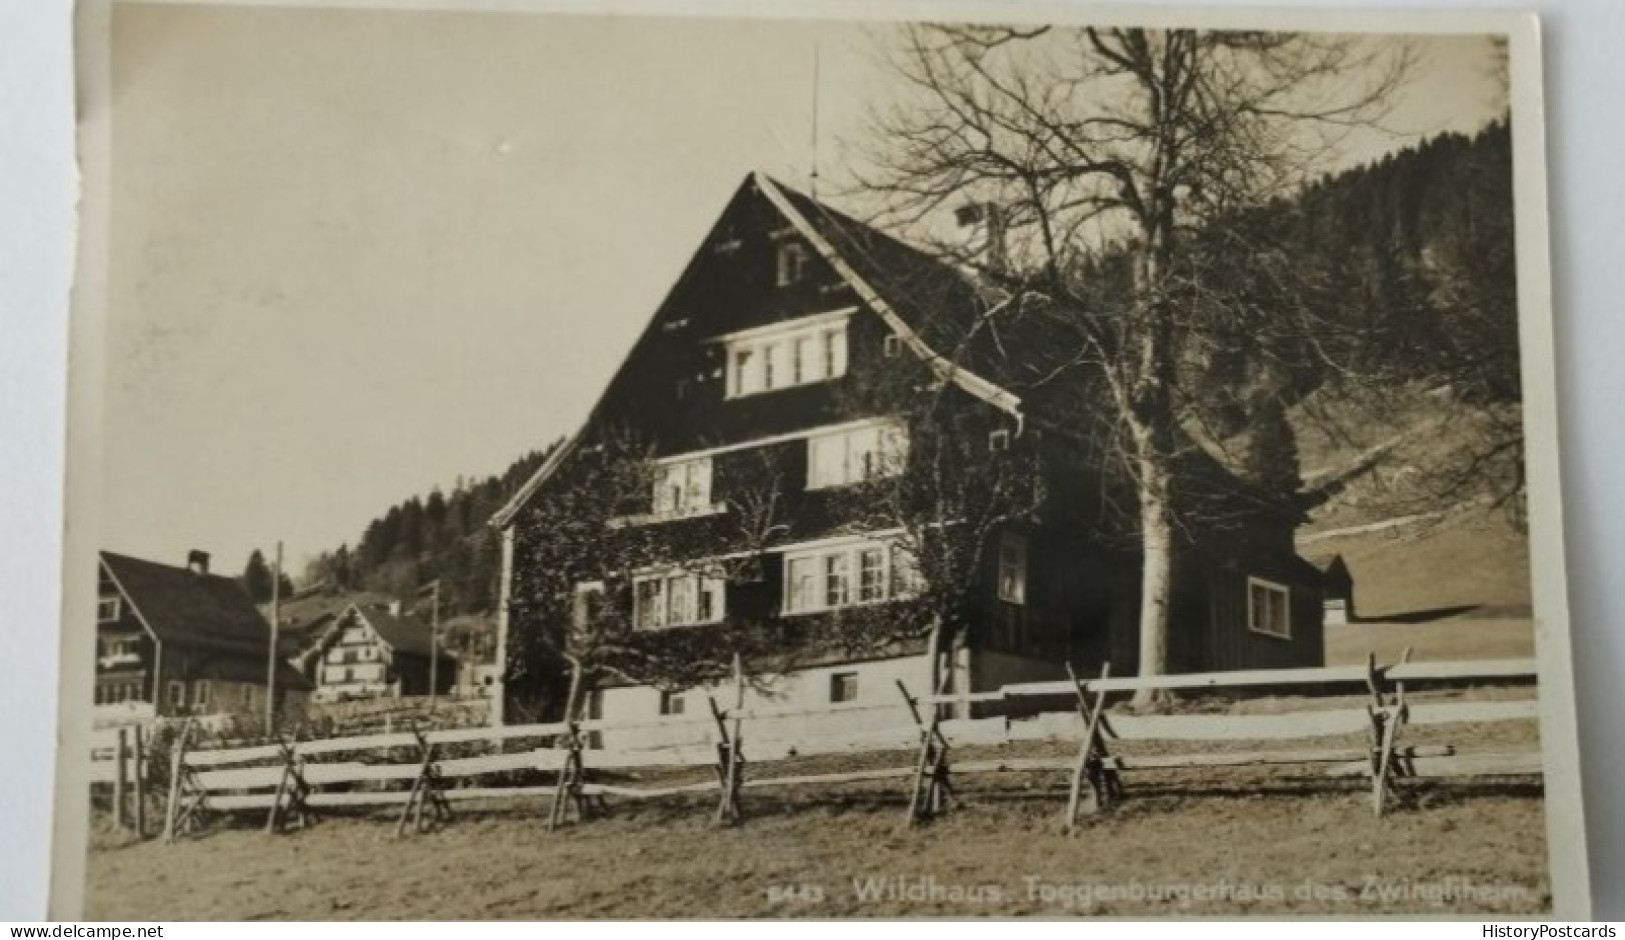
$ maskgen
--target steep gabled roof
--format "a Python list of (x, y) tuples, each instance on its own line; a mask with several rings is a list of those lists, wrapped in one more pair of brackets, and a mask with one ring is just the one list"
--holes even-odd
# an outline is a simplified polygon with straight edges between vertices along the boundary
[[(206, 655), (202, 658), (193, 660), (187, 670), (187, 674), (193, 679), (265, 685), (267, 676), (266, 664), (240, 655)], [(284, 659), (278, 658), (276, 684), (278, 689), (308, 691), (313, 688), (313, 683)]]
[(764, 193), (917, 356), (929, 364), (938, 375), (1021, 421), (1021, 398), (970, 369), (962, 357), (944, 354), (944, 350), (971, 331), (983, 305), (970, 281), (950, 265), (758, 173), (752, 178)]
[[(883, 320), (914, 354), (924, 361), (942, 378), (1022, 422), (1021, 398), (972, 370), (936, 347), (967, 331), (981, 308), (973, 285), (958, 271), (923, 252), (782, 185), (760, 172), (751, 174), (740, 187), (757, 189)], [(504, 528), (579, 445), (579, 430), (552, 454), (492, 518), (492, 525)], [(589, 426), (602, 405), (601, 398), (586, 422)]]
[[(398, 653), (429, 657), (433, 648), (430, 626), (414, 614), (392, 614), (386, 607), (363, 607), (356, 605), (353, 609), (383, 640)], [(445, 649), (439, 649), (441, 658), (452, 658), (451, 654)]]
[(199, 574), (187, 569), (104, 551), (100, 553), (101, 564), (150, 632), (162, 642), (229, 653), (264, 656), (270, 639), (269, 625), (260, 615), (244, 588), (235, 579), (211, 574)]

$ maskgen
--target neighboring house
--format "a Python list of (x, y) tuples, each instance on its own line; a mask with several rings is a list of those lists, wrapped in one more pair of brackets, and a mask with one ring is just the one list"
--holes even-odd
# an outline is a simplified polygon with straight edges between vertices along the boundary
[(299, 658), (300, 669), (315, 685), (314, 701), (329, 702), (363, 698), (416, 696), (428, 695), (432, 679), (440, 694), (449, 693), (457, 678), (458, 661), (444, 649), (438, 650), (438, 664), (431, 669), (431, 657), (434, 647), (429, 624), (414, 614), (402, 612), (398, 603), (387, 605), (350, 604), (320, 631)]
[[(279, 620), (278, 645), (285, 658), (296, 663), (300, 654), (310, 648), (318, 636), (352, 604), (364, 606), (387, 605), (390, 601), (385, 596), (364, 591), (343, 591), (326, 584), (319, 584), (298, 591), (291, 597), (281, 598), (276, 606)], [(260, 614), (269, 621), (272, 616), (272, 603), (266, 602), (259, 605)]]
[(1340, 626), (1356, 622), (1358, 618), (1355, 606), (1353, 576), (1343, 557), (1339, 554), (1333, 557), (1323, 571), (1324, 618), (1326, 626)]
[(496, 624), (494, 615), (482, 612), (454, 615), (443, 620), (441, 627), (441, 643), (458, 661), (457, 679), (453, 691), (458, 697), (489, 697), (496, 688), (497, 669), (494, 664)]
[[(263, 712), (268, 681), (270, 630), (237, 580), (209, 573), (209, 554), (193, 550), (185, 567), (171, 566), (104, 551), (99, 556), (97, 655), (94, 697), (96, 706), (130, 709), (133, 703), (146, 703), (159, 716), (241, 713), (257, 715)], [(283, 708), (299, 705), (310, 688), (303, 676), (278, 659), (275, 690)]]
[[(1060, 345), (1052, 335), (1011, 331), (967, 341), (985, 310), (1001, 301), (960, 271), (756, 173), (746, 179), (634, 346), (580, 432), (548, 460), (492, 521), (504, 532), (503, 603), (499, 613), (498, 662), (505, 662), (517, 629), (509, 602), (538, 564), (515, 535), (532, 500), (548, 500), (549, 482), (578, 448), (593, 448), (599, 435), (633, 429), (655, 449), (657, 470), (647, 501), (625, 524), (729, 528), (748, 464), (770, 458), (781, 471), (788, 517), (761, 553), (760, 576), (745, 584), (707, 577), (692, 564), (635, 576), (631, 616), (640, 630), (687, 630), (727, 621), (758, 625), (786, 643), (769, 698), (778, 706), (839, 709), (844, 703), (899, 702), (895, 679), (923, 693), (946, 659), (951, 689), (969, 692), (1062, 675), (1067, 662), (1093, 675), (1106, 660), (1119, 675), (1136, 670), (1139, 561), (1132, 537), (1079, 521), (1105, 516), (1100, 456), (1072, 426), (1054, 392), (1033, 379), (1040, 354)], [(894, 471), (914, 432), (894, 414), (868, 410), (856, 389), (905, 367), (917, 369), (978, 423), (988, 453), (1027, 447), (1038, 455), (1050, 496), (1035, 518), (994, 533), (976, 582), (968, 643), (938, 658), (923, 635), (855, 651), (826, 643), (797, 644), (809, 625), (877, 605), (910, 603), (920, 577), (892, 531), (868, 529), (841, 515), (839, 494)], [(1300, 511), (1252, 490), (1210, 458), (1194, 454), (1181, 469), (1219, 523), (1185, 525), (1177, 554), (1170, 660), (1175, 672), (1321, 664), (1323, 656), (1319, 573), (1292, 548)], [(593, 715), (628, 723), (665, 715), (706, 713), (699, 693), (602, 682), (586, 704)]]
[(483, 664), (464, 664), (461, 670), (458, 685), (455, 691), (460, 697), (481, 698), (493, 697), (497, 690), (500, 677), (500, 668), (492, 662)]

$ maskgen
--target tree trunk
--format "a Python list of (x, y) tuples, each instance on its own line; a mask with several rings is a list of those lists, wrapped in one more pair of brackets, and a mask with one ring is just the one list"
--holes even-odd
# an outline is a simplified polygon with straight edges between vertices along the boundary
[[(1174, 515), (1171, 462), (1175, 441), (1175, 419), (1171, 392), (1174, 382), (1173, 343), (1171, 313), (1163, 303), (1161, 279), (1167, 268), (1172, 215), (1160, 208), (1146, 224), (1147, 245), (1140, 255), (1136, 281), (1140, 321), (1137, 325), (1128, 406), (1139, 502), (1142, 549), (1141, 605), (1139, 619), (1139, 674), (1143, 677), (1166, 675), (1168, 665), (1171, 597), (1173, 590)], [(1149, 709), (1171, 698), (1165, 690), (1137, 690), (1131, 704), (1135, 709)]]
[(571, 668), (570, 679), (565, 705), (564, 720), (567, 722), (577, 720), (580, 707), (580, 699), (582, 692), (584, 671), (580, 662), (572, 659), (570, 663)]
[[(1170, 610), (1173, 587), (1173, 531), (1168, 470), (1160, 457), (1142, 453), (1137, 460), (1140, 477), (1139, 495), (1142, 550), (1141, 603), (1139, 618), (1139, 676), (1144, 677), (1165, 675), (1168, 671), (1171, 620)], [(1137, 709), (1149, 709), (1167, 701), (1169, 697), (1164, 690), (1139, 689), (1130, 704)]]

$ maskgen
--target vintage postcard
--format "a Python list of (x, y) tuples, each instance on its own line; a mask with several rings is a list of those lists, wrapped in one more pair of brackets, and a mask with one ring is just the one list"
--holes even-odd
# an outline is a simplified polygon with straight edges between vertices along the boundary
[(1561, 543), (1537, 23), (1512, 14), (1264, 13), (979, 3), (693, 3), (608, 6), (98, 2), (80, 10), (82, 241), (74, 317), (54, 916), (112, 920), (1050, 917), (1585, 918), (1589, 909)]

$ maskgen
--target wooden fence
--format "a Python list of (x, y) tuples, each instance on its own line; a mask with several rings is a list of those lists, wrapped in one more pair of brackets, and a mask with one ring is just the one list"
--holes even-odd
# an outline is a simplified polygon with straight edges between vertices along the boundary
[[(607, 798), (650, 799), (689, 794), (716, 794), (715, 819), (735, 823), (744, 816), (743, 793), (767, 787), (799, 788), (896, 781), (906, 800), (909, 825), (946, 811), (958, 779), (990, 774), (1047, 773), (1066, 788), (1065, 827), (1123, 800), (1127, 782), (1145, 773), (1185, 770), (1211, 776), (1230, 768), (1305, 768), (1316, 777), (1366, 777), (1374, 813), (1381, 815), (1391, 803), (1399, 780), (1430, 777), (1539, 775), (1540, 751), (1459, 753), (1453, 744), (1406, 743), (1406, 729), (1537, 720), (1534, 698), (1418, 702), (1414, 690), (1512, 684), (1533, 688), (1535, 664), (1522, 660), (1299, 669), (1139, 678), (1112, 676), (1015, 685), (978, 693), (923, 692), (899, 685), (891, 704), (829, 707), (868, 713), (860, 731), (803, 734), (787, 731), (797, 717), (828, 713), (829, 709), (783, 710), (724, 706), (711, 698), (708, 741), (637, 748), (595, 747), (594, 735), (663, 727), (680, 730), (670, 717), (639, 724), (586, 720), (532, 725), (397, 732), (226, 748), (198, 748), (185, 728), (170, 749), (165, 837), (170, 840), (222, 814), (264, 812), (267, 832), (310, 823), (324, 810), (351, 807), (397, 807), (396, 833), (450, 821), (455, 803), (494, 799), (533, 799), (546, 807), (548, 828), (605, 810)], [(1357, 706), (1301, 707), (1279, 714), (1132, 714), (1107, 708), (1109, 700), (1139, 691), (1291, 694), (1312, 705), (1317, 694), (1362, 692)], [(887, 754), (898, 755), (894, 765), (811, 773), (792, 762), (834, 755), (866, 755), (882, 763)], [(1026, 742), (1061, 744), (1062, 755), (1017, 756), (997, 753)], [(699, 781), (662, 781), (683, 770), (707, 774)], [(1137, 741), (1153, 743), (1157, 753), (1127, 753)], [(969, 760), (950, 760), (951, 753), (971, 748)], [(692, 719), (680, 729), (692, 737)], [(1071, 708), (1054, 709), (1063, 696)]]
[(150, 746), (153, 727), (151, 723), (133, 723), (128, 725), (97, 729), (92, 736), (89, 780), (93, 789), (101, 789), (109, 793), (111, 814), (114, 825), (121, 829), (132, 829), (143, 838), (147, 833), (147, 821)]

